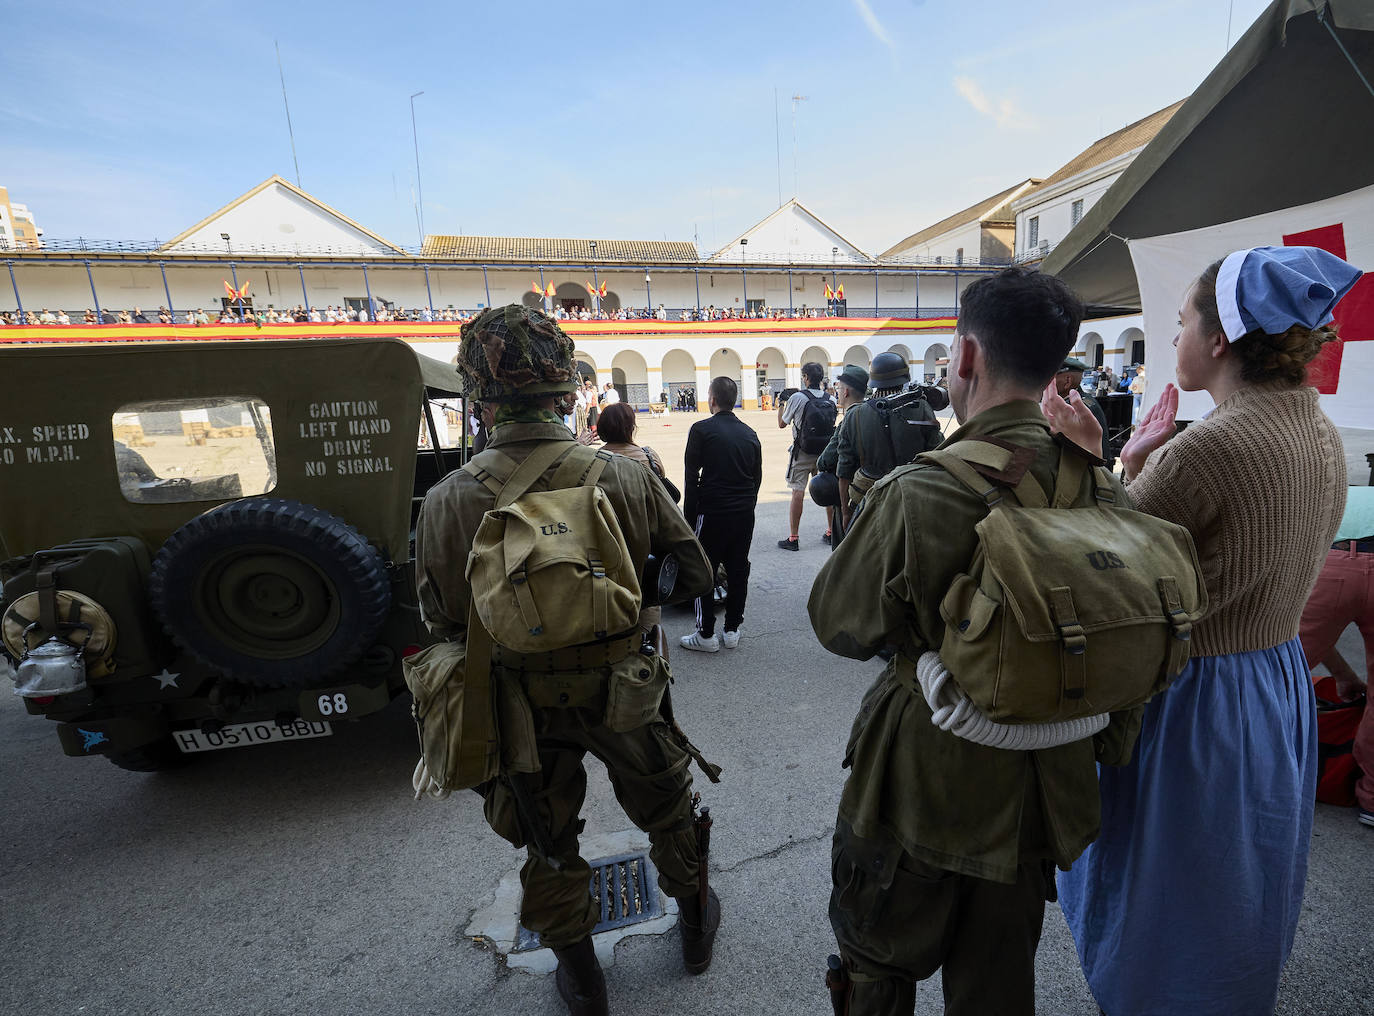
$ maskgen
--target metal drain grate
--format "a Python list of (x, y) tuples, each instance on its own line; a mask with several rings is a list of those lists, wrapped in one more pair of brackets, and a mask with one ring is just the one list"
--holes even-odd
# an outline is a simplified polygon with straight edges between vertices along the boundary
[[(657, 874), (645, 851), (590, 861), (592, 872), (589, 891), (600, 910), (600, 918), (591, 934), (633, 925), (659, 917), (663, 912), (657, 886)], [(513, 952), (523, 952), (541, 948), (538, 934), (518, 925)]]

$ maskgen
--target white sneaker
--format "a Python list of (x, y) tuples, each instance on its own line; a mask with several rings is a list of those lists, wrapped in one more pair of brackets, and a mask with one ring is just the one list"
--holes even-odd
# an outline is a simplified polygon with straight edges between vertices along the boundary
[(732, 649), (738, 646), (740, 637), (738, 631), (732, 631), (724, 630), (720, 636), (720, 640), (723, 647)]
[(680, 644), (685, 649), (704, 652), (714, 653), (719, 651), (721, 645), (719, 637), (715, 635), (704, 637), (698, 631), (693, 632), (680, 638)]

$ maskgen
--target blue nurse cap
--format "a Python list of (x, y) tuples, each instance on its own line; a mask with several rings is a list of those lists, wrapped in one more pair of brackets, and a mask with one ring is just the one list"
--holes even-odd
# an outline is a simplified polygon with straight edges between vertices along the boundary
[(1257, 329), (1276, 336), (1294, 325), (1314, 328), (1331, 322), (1333, 309), (1362, 276), (1363, 272), (1337, 256), (1319, 248), (1304, 246), (1278, 247), (1268, 246), (1234, 252), (1223, 261), (1217, 280), (1216, 291), (1219, 314), (1227, 339), (1232, 342)]

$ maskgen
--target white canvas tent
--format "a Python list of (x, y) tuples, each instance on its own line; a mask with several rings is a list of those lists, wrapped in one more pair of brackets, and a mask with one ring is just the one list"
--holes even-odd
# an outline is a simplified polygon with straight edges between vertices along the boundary
[[(1144, 313), (1150, 400), (1172, 376), (1176, 313), (1184, 289), (1209, 263), (1240, 247), (1289, 242), (1328, 247), (1364, 269), (1374, 270), (1374, 6), (1363, 0), (1275, 0), (1106, 194), (1043, 262), (1042, 269), (1068, 281), (1093, 309)], [(1374, 301), (1365, 281), (1338, 308), (1342, 342), (1322, 358), (1318, 380), (1327, 412), (1342, 426), (1374, 429)], [(1195, 417), (1208, 408), (1206, 394), (1181, 403), (1181, 416)]]

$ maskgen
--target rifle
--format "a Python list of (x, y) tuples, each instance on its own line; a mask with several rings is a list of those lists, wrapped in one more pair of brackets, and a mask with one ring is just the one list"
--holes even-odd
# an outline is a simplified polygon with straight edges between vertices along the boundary
[(710, 834), (713, 823), (709, 807), (702, 806), (697, 812), (701, 794), (693, 794), (694, 826), (696, 834), (699, 857), (698, 892), (698, 902), (700, 917), (703, 927), (708, 913), (709, 887), (709, 862)]

